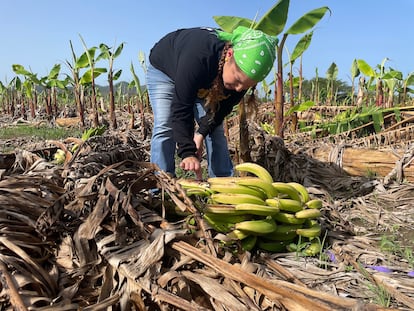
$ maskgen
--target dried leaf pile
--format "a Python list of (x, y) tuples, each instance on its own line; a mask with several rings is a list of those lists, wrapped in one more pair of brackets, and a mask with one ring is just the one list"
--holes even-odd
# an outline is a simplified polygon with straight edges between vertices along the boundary
[[(304, 184), (312, 195), (324, 201), (322, 222), (326, 233), (324, 253), (317, 257), (305, 257), (297, 253), (235, 252), (222, 246), (201, 216), (197, 206), (174, 180), (148, 162), (148, 143), (132, 131), (91, 138), (81, 145), (70, 161), (62, 167), (35, 153), (23, 150), (17, 151), (15, 163), (0, 175), (0, 310), (324, 310), (414, 310), (414, 261), (407, 250), (405, 255), (390, 247), (400, 245), (412, 246), (413, 215), (411, 202), (414, 192), (413, 184), (390, 184), (385, 187), (380, 181), (351, 177), (336, 167), (313, 159), (303, 154), (292, 154), (281, 141), (267, 135), (253, 125), (249, 130), (252, 160), (268, 168), (274, 178), (283, 181), (295, 180)], [(380, 247), (381, 237), (388, 233), (396, 239), (387, 250)]]

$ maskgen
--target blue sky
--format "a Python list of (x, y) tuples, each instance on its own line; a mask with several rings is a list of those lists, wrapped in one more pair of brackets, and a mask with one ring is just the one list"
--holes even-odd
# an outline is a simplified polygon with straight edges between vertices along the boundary
[[(254, 19), (257, 14), (258, 19), (279, 1), (271, 0), (211, 0), (207, 1), (195, 0), (140, 0), (73, 0), (69, 1), (47, 0), (15, 0), (2, 3), (0, 23), (2, 27), (0, 67), (0, 81), (7, 84), (15, 75), (11, 68), (12, 64), (19, 64), (41, 77), (46, 76), (55, 64), (62, 63), (62, 72), (70, 73), (64, 62), (72, 59), (69, 41), (73, 43), (76, 55), (81, 55), (84, 51), (79, 35), (83, 37), (88, 47), (97, 46), (102, 43), (112, 46), (125, 42), (123, 53), (115, 60), (114, 68), (124, 70), (120, 80), (131, 81), (130, 63), (134, 64), (135, 70), (145, 85), (143, 72), (139, 64), (138, 53), (143, 51), (147, 57), (153, 44), (165, 34), (177, 28), (203, 26), (217, 26), (212, 16), (221, 15), (239, 16)], [(404, 76), (414, 71), (414, 50), (411, 35), (414, 24), (414, 0), (291, 0), (286, 28), (293, 24), (299, 17), (311, 10), (325, 6), (329, 7), (331, 11), (318, 23), (310, 46), (303, 56), (303, 68), (305, 78), (309, 79), (315, 76), (316, 69), (322, 78), (333, 61), (339, 68), (338, 78), (350, 84), (349, 74), (353, 59), (363, 59), (373, 68), (387, 58), (386, 67), (401, 71)], [(302, 35), (288, 37), (286, 47), (292, 52), (294, 46)], [(99, 84), (107, 83), (104, 78)], [(285, 52), (284, 63), (288, 59)], [(106, 61), (102, 66), (107, 67)]]

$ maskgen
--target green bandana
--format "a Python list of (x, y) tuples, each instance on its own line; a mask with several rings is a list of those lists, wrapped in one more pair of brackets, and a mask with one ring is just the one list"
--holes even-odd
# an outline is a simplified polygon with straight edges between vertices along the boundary
[(229, 33), (217, 30), (218, 38), (224, 41), (229, 41), (233, 44), (234, 58), (239, 67), (247, 76), (255, 81), (259, 82), (266, 78), (273, 66), (276, 57), (275, 53), (276, 45), (278, 41), (276, 37), (269, 36), (261, 31), (242, 26), (238, 26), (232, 33)]

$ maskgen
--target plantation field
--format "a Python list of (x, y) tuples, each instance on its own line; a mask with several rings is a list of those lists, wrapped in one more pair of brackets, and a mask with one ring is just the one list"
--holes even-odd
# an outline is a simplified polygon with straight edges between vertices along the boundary
[[(8, 167), (2, 167), (0, 200), (3, 212), (0, 222), (3, 227), (1, 253), (7, 265), (0, 267), (2, 274), (15, 279), (14, 287), (6, 280), (2, 281), (2, 292), (8, 294), (0, 302), (4, 310), (21, 303), (28, 307), (30, 299), (37, 299), (39, 305), (52, 305), (56, 308), (66, 306), (67, 311), (88, 305), (98, 307), (108, 304), (119, 306), (138, 293), (132, 304), (142, 304), (152, 309), (216, 309), (220, 306), (233, 310), (253, 309), (262, 310), (315, 310), (383, 310), (387, 309), (409, 310), (414, 307), (414, 257), (412, 200), (414, 189), (413, 183), (392, 179), (385, 184), (383, 178), (372, 176), (353, 176), (334, 165), (309, 156), (302, 150), (315, 148), (315, 141), (282, 140), (266, 133), (256, 122), (250, 122), (248, 143), (252, 160), (266, 167), (277, 181), (297, 181), (305, 185), (312, 197), (323, 201), (321, 218), (323, 249), (314, 256), (305, 256), (299, 243), (297, 250), (272, 253), (255, 248), (248, 252), (236, 252), (220, 243), (220, 235), (199, 217), (200, 201), (195, 196), (188, 197), (175, 179), (157, 171), (148, 161), (151, 115), (145, 115), (146, 123), (137, 117), (134, 128), (130, 129), (128, 116), (118, 115), (120, 127), (84, 141), (65, 165), (54, 163), (54, 150), (66, 147), (70, 151), (74, 142), (67, 137), (81, 137), (77, 128), (63, 128), (51, 128), (47, 137), (43, 135), (44, 129), (28, 123), (19, 137), (0, 136), (6, 154), (16, 155)], [(239, 123), (233, 118), (228, 123), (230, 149), (234, 156)], [(157, 185), (164, 191), (154, 195), (149, 191)], [(24, 286), (31, 291), (18, 290)], [(174, 285), (180, 283), (181, 291)], [(64, 288), (72, 288), (70, 294)]]

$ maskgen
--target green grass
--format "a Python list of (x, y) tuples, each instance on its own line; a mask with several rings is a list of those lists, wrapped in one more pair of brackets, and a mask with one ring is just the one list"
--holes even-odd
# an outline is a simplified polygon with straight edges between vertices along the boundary
[[(79, 129), (73, 129), (61, 128), (57, 127), (53, 128), (47, 126), (43, 126), (21, 125), (16, 126), (12, 125), (14, 126), (9, 126), (0, 128), (0, 140), (9, 140), (25, 138), (29, 139), (34, 142), (38, 142), (46, 140), (59, 140), (64, 139), (68, 137), (81, 137), (82, 133)], [(8, 147), (0, 146), (0, 152), (7, 152), (14, 149), (13, 147)]]

